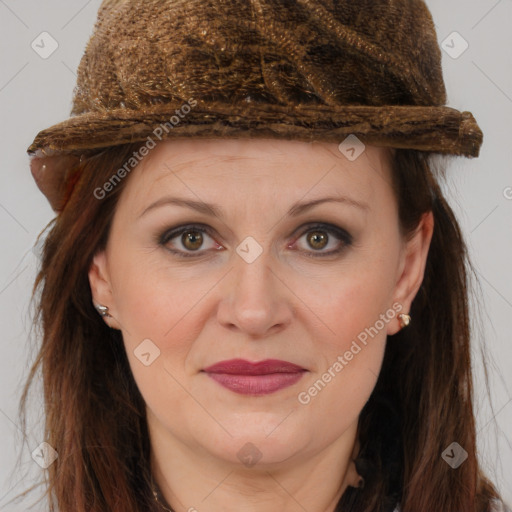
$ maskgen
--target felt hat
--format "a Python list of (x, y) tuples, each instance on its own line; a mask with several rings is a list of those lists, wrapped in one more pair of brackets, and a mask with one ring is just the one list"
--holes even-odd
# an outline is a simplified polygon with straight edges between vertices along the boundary
[(62, 209), (69, 195), (71, 170), (81, 156), (126, 142), (156, 141), (174, 137), (264, 137), (341, 143), (352, 134), (364, 143), (471, 157), (477, 157), (484, 136), (472, 114), (446, 106), (446, 94), (441, 65), (441, 53), (431, 15), (423, 0), (124, 0), (105, 0), (100, 7), (96, 24), (79, 65), (70, 118), (38, 133), (30, 147), (32, 175), (56, 212)]

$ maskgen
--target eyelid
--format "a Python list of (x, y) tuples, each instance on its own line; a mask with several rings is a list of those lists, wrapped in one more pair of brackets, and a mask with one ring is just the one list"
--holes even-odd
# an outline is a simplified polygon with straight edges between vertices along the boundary
[(316, 229), (325, 231), (330, 233), (334, 233), (337, 237), (343, 240), (348, 243), (352, 243), (353, 238), (351, 234), (346, 230), (333, 224), (326, 222), (314, 222), (312, 223), (307, 223), (296, 230), (300, 232), (299, 238), (300, 237), (309, 232)]

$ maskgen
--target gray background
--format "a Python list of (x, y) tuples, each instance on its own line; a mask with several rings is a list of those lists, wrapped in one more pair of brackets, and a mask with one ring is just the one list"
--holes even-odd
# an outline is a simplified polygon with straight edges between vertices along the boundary
[[(510, 122), (512, 118), (512, 0), (426, 0), (435, 20), (439, 40), (453, 55), (443, 51), (443, 68), (450, 106), (473, 112), (485, 135), (480, 159), (455, 158), (450, 161), (449, 175), (445, 188), (462, 226), (481, 285), (473, 295), (482, 307), (474, 310), (473, 344), (479, 452), (484, 466), (508, 501), (512, 502), (512, 348), (510, 332), (512, 313), (512, 146)], [(93, 27), (100, 0), (78, 1), (0, 0), (0, 112), (1, 116), (0, 221), (2, 248), (0, 259), (1, 356), (0, 361), (0, 510), (12, 512), (28, 510), (28, 503), (8, 503), (16, 494), (36, 481), (42, 470), (32, 459), (31, 454), (41, 442), (42, 404), (36, 387), (31, 396), (29, 435), (24, 444), (18, 421), (17, 408), (21, 387), (35, 354), (36, 336), (30, 329), (31, 312), (29, 300), (37, 263), (37, 251), (32, 250), (36, 237), (53, 216), (52, 210), (32, 180), (25, 151), (37, 132), (68, 117), (78, 64)], [(44, 59), (30, 47), (33, 41), (40, 42), (42, 32), (49, 32), (59, 45), (52, 55)], [(488, 401), (482, 369), (482, 346), (488, 359), (492, 401)], [(22, 462), (19, 470), (13, 471), (19, 454)], [(465, 40), (470, 47), (459, 56)], [(30, 510), (45, 510), (40, 503)], [(30, 504), (40, 495), (31, 493)], [(49, 39), (45, 39), (45, 49), (51, 48)]]

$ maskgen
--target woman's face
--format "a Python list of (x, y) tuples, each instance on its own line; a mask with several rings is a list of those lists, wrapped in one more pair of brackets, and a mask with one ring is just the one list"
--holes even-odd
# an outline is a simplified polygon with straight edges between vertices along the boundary
[[(352, 162), (334, 144), (260, 139), (214, 140), (180, 139), (159, 143), (132, 172), (119, 199), (106, 250), (96, 254), (89, 276), (95, 302), (109, 306), (112, 317), (105, 320), (122, 333), (133, 376), (147, 405), (150, 433), (172, 446), (237, 464), (295, 462), (354, 439), (358, 416), (373, 389), (381, 367), (386, 338), (399, 330), (398, 313), (409, 313), (410, 304), (421, 283), (432, 227), (430, 215), (408, 244), (401, 238), (386, 149), (369, 146)], [(204, 371), (216, 363), (237, 359), (253, 362), (277, 360), (295, 364), (260, 367), (264, 375), (255, 376), (232, 364), (216, 373)]]

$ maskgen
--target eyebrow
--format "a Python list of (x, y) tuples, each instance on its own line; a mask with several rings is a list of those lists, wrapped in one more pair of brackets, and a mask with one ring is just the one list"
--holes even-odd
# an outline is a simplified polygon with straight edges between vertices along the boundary
[[(221, 219), (224, 217), (223, 210), (217, 205), (178, 197), (164, 196), (151, 204), (137, 217), (140, 218), (153, 209), (166, 205), (174, 205), (193, 209), (201, 213)], [(297, 216), (311, 209), (320, 203), (333, 202), (342, 203), (362, 210), (366, 212), (369, 208), (368, 204), (360, 202), (346, 196), (334, 196), (321, 198), (306, 202), (298, 202), (292, 205), (286, 215), (293, 217)]]

